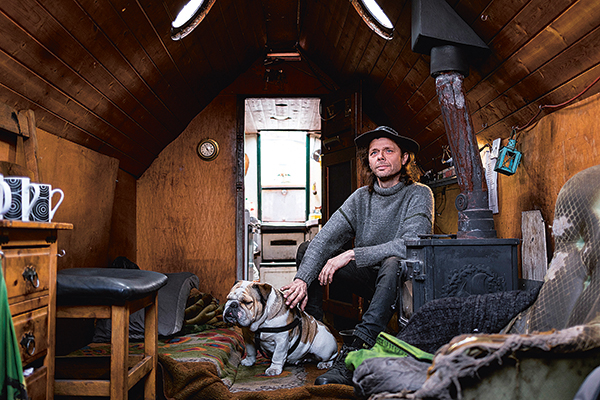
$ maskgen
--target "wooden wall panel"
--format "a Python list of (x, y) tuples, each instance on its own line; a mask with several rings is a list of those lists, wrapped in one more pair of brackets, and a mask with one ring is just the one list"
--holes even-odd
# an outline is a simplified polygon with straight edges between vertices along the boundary
[(119, 168), (118, 172), (114, 198), (114, 203), (108, 252), (108, 256), (111, 263), (116, 257), (123, 256), (136, 263), (136, 188), (137, 182), (134, 177), (120, 169)]
[[(223, 302), (235, 280), (236, 257), (235, 217), (236, 105), (236, 96), (220, 95), (195, 118), (181, 135), (165, 149), (137, 182), (137, 264), (142, 268), (166, 273), (188, 271), (196, 274), (200, 280), (200, 290), (210, 293)], [(198, 143), (203, 137), (217, 140), (220, 150), (219, 156), (211, 162), (201, 161), (196, 152)]]
[[(496, 229), (500, 238), (521, 238), (521, 211), (540, 210), (547, 227), (549, 261), (553, 251), (553, 245), (550, 234), (554, 216), (554, 208), (558, 193), (566, 181), (578, 172), (600, 163), (600, 142), (597, 137), (600, 130), (600, 120), (596, 117), (600, 111), (600, 95), (595, 95), (564, 109), (553, 113), (543, 118), (533, 128), (526, 132), (522, 132), (518, 140), (517, 149), (523, 153), (523, 159), (515, 175), (509, 177), (499, 174), (499, 214), (494, 216)], [(597, 181), (589, 184), (598, 185)]]
[[(277, 66), (283, 70), (286, 78), (283, 82), (266, 84), (264, 80), (265, 67), (260, 59), (225, 90), (190, 123), (183, 133), (164, 150), (137, 182), (136, 234), (137, 238), (136, 261), (141, 268), (163, 272), (191, 271), (200, 277), (200, 289), (224, 301), (236, 278), (236, 150), (237, 108), (238, 94), (253, 97), (280, 95), (291, 96), (318, 96), (328, 91), (304, 62)], [(208, 137), (218, 140), (220, 155), (213, 162), (204, 162), (195, 154), (198, 141)]]
[(58, 259), (58, 269), (78, 267), (107, 267), (109, 262), (108, 258), (109, 238), (118, 167), (119, 161), (90, 150), (46, 132), (38, 128), (39, 167), (43, 182), (62, 189), (65, 194), (65, 198), (55, 215), (52, 221), (73, 223), (73, 230), (59, 232), (59, 250), (64, 249), (67, 255)]

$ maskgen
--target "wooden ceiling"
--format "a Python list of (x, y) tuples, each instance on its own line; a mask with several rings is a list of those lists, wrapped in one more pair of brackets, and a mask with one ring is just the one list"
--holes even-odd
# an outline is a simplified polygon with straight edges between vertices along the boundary
[[(221, 91), (258, 60), (264, 58), (267, 51), (289, 51), (298, 46), (304, 58), (324, 72), (339, 88), (362, 80), (364, 102), (376, 123), (388, 123), (421, 143), (419, 161), (424, 170), (441, 168), (440, 160), (446, 140), (433, 80), (430, 76), (428, 56), (412, 53), (410, 44), (411, 8), (410, 0), (377, 0), (395, 25), (394, 40), (386, 41), (370, 30), (348, 0), (217, 0), (204, 21), (187, 37), (177, 42), (170, 39), (170, 24), (186, 0), (22, 0), (0, 2), (0, 100), (15, 109), (34, 109), (39, 128), (119, 160), (121, 168), (138, 178), (164, 148), (182, 132), (191, 120)], [(540, 105), (561, 103), (577, 95), (600, 75), (600, 3), (596, 0), (446, 0), (489, 46), (492, 54), (472, 67), (464, 82), (475, 131), (483, 141), (510, 135), (512, 126), (524, 126), (537, 112)], [(600, 84), (592, 86), (579, 100), (600, 91)]]

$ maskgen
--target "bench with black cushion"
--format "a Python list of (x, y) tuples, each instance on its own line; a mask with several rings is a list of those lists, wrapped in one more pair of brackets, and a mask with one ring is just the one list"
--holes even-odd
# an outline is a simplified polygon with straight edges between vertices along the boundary
[[(73, 268), (59, 271), (57, 275), (57, 318), (111, 318), (111, 337), (110, 380), (92, 380), (56, 379), (54, 395), (75, 396), (108, 396), (112, 399), (127, 399), (129, 389), (144, 378), (144, 398), (155, 398), (158, 335), (157, 330), (157, 291), (167, 283), (167, 276), (158, 272), (130, 269), (98, 268)], [(129, 318), (130, 314), (145, 307), (144, 353), (137, 362), (129, 369)]]

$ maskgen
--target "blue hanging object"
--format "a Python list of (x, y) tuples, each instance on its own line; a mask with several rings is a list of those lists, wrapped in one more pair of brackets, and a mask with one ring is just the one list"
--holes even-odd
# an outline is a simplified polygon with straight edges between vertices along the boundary
[(515, 149), (516, 143), (516, 139), (514, 139), (515, 130), (513, 130), (511, 137), (508, 142), (508, 144), (499, 151), (498, 158), (494, 168), (494, 171), (504, 174), (509, 176), (515, 173), (520, 162), (522, 157), (522, 153)]

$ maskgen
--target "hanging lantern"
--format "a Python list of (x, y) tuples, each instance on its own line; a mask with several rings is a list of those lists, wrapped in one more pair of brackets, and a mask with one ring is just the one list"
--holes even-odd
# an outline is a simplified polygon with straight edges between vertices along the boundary
[(494, 171), (504, 174), (509, 176), (515, 173), (520, 162), (522, 157), (522, 153), (515, 149), (516, 144), (516, 140), (514, 137), (516, 131), (514, 129), (511, 136), (509, 140), (507, 145), (500, 150), (498, 156), (497, 161), (494, 168)]

